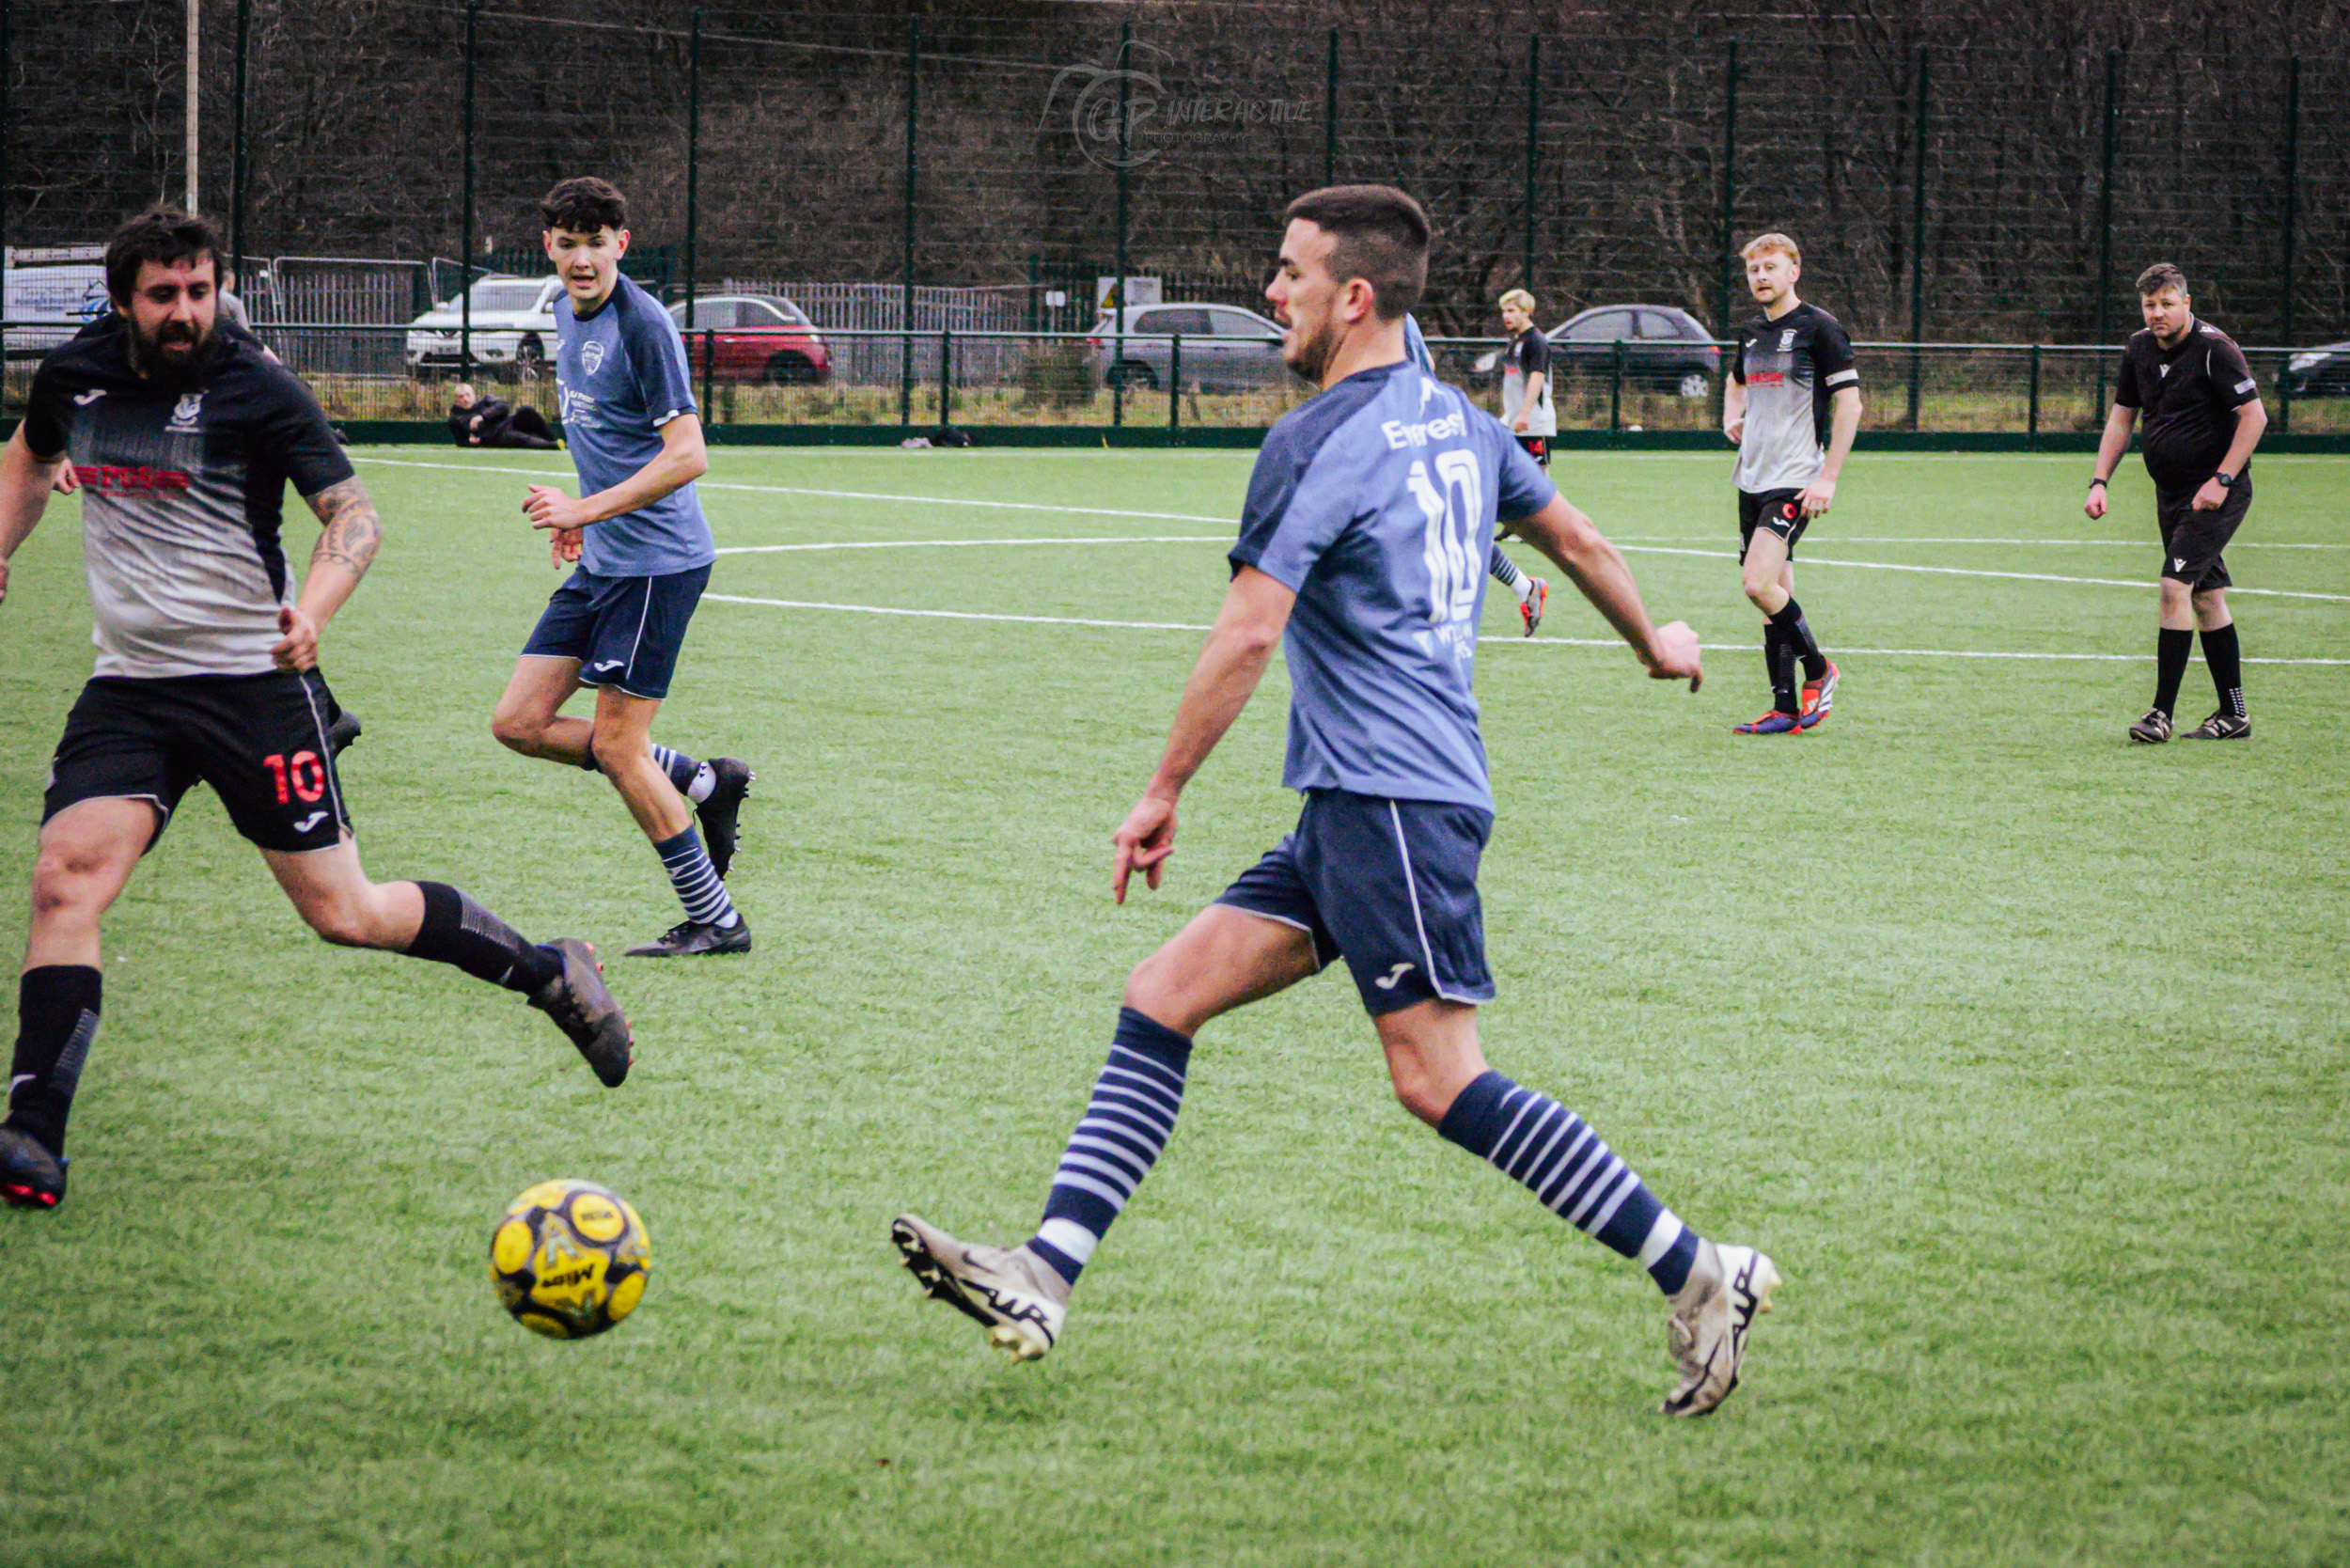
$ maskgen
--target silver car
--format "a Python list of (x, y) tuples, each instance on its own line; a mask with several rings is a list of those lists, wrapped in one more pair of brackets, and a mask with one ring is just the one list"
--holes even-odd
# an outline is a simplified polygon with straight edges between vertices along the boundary
[(1281, 359), (1282, 329), (1272, 321), (1242, 307), (1201, 304), (1164, 304), (1124, 307), (1122, 348), (1117, 335), (1118, 318), (1105, 312), (1089, 332), (1089, 346), (1098, 375), (1106, 383), (1136, 390), (1165, 388), (1175, 373), (1176, 339), (1180, 336), (1181, 379), (1185, 388), (1206, 392), (1251, 391), (1280, 385), (1293, 378)]

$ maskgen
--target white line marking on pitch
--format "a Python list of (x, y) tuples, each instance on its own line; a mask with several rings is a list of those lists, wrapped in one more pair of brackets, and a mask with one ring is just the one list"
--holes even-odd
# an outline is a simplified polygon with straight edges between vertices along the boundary
[(1074, 538), (1026, 538), (839, 541), (719, 547), (716, 553), (721, 556), (744, 554), (905, 548), (949, 548), (1001, 545), (1013, 546), (1061, 545), (1111, 545), (1143, 543), (1229, 543), (1231, 536), (1126, 536)]
[[(707, 602), (856, 614), (959, 620), (1096, 628), (1205, 632), (1214, 629), (1207, 623), (1166, 622), (879, 606), (712, 593), (702, 595)], [(2152, 655), (1904, 649), (1838, 648), (1837, 652), (1869, 656), (2044, 661), (2140, 662)], [(1504, 636), (1480, 636), (1480, 643), (1588, 648), (1621, 648), (1620, 639)], [(2309, 658), (2247, 658), (2246, 664), (2313, 666), (2350, 666), (2350, 659)], [(1701, 644), (1706, 651), (1754, 652), (1756, 645)]]
[[(704, 479), (696, 483), (715, 490), (944, 506), (953, 506), (1150, 520), (1229, 524), (1231, 520), (1209, 516), (1014, 502), (714, 482)], [(1845, 560), (1810, 556), (1802, 564), (2082, 585), (2144, 588), (2147, 582)], [(549, 471), (368, 458), (364, 461), (400, 466), (477, 472), (498, 472), (546, 478)], [(2245, 594), (2350, 603), (2350, 595), (2240, 588), (2231, 590)], [(1651, 553), (1726, 558), (1733, 553), (1627, 544), (1626, 548)]]

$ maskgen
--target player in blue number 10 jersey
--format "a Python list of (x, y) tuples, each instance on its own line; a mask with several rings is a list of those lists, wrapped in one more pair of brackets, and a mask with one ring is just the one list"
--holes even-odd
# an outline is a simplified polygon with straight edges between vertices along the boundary
[(987, 1325), (991, 1341), (1020, 1360), (1043, 1356), (1064, 1328), (1073, 1285), (1163, 1149), (1179, 1112), (1195, 1033), (1219, 1014), (1278, 992), (1343, 958), (1384, 1048), (1399, 1099), (1437, 1132), (1526, 1185), (1559, 1215), (1647, 1269), (1666, 1295), (1678, 1377), (1662, 1408), (1673, 1416), (1707, 1413), (1736, 1387), (1748, 1328), (1778, 1279), (1771, 1261), (1754, 1248), (1707, 1241), (1670, 1212), (1578, 1115), (1486, 1065), (1476, 1010), (1496, 993), (1485, 961), (1477, 872), (1494, 811), (1472, 682), (1487, 557), (1500, 520), (1561, 566), (1660, 680), (1701, 680), (1698, 636), (1684, 623), (1653, 627), (1624, 561), (1502, 426), (1406, 356), (1403, 320), (1425, 280), (1430, 225), (1416, 201), (1387, 186), (1338, 186), (1293, 201), (1269, 298), (1286, 329), (1284, 360), (1324, 390), (1275, 425), (1261, 449), (1246, 500), (1227, 600), (1188, 682), (1159, 768), (1116, 837), (1115, 896), (1137, 870), (1156, 888), (1174, 847), (1178, 797), (1252, 696), (1277, 644), (1285, 648), (1292, 688), (1283, 783), (1305, 797), (1296, 829), (1130, 975), (1106, 1064), (1062, 1157), (1034, 1237), (1015, 1249), (970, 1246), (910, 1214), (895, 1221), (892, 1239), (927, 1291)]

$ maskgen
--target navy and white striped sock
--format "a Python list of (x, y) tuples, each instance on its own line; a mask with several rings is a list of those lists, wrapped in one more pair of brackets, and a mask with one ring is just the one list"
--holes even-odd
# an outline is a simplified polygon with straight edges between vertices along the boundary
[(690, 827), (675, 837), (654, 846), (690, 920), (731, 929), (740, 919), (729, 896), (695, 828)]
[(1523, 575), (1497, 544), (1492, 547), (1489, 558), (1489, 572), (1492, 576), (1524, 597), (1521, 586)]
[(697, 805), (708, 799), (714, 785), (714, 772), (709, 765), (673, 749), (655, 743), (650, 747), (654, 760), (663, 769), (674, 786), (692, 803)]
[(1192, 1042), (1131, 1008), (1121, 1008), (1108, 1058), (1063, 1155), (1030, 1249), (1073, 1284), (1106, 1231), (1162, 1152), (1179, 1113)]
[(1638, 1261), (1668, 1296), (1681, 1291), (1697, 1255), (1699, 1236), (1653, 1196), (1637, 1177), (1580, 1117), (1545, 1095), (1518, 1085), (1490, 1069), (1463, 1090), (1442, 1121), (1438, 1133), (1525, 1184), (1546, 1206), (1622, 1255)]

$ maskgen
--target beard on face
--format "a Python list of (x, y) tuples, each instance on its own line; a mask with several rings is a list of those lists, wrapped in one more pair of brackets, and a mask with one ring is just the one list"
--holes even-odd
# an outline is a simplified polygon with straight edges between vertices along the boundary
[(201, 332), (192, 323), (166, 320), (149, 336), (133, 317), (128, 318), (130, 356), (136, 373), (170, 390), (190, 390), (200, 381), (220, 343), (217, 322)]
[(1342, 337), (1334, 315), (1325, 316), (1316, 331), (1300, 337), (1294, 349), (1284, 351), (1284, 361), (1292, 370), (1308, 381), (1320, 383), (1338, 351)]

